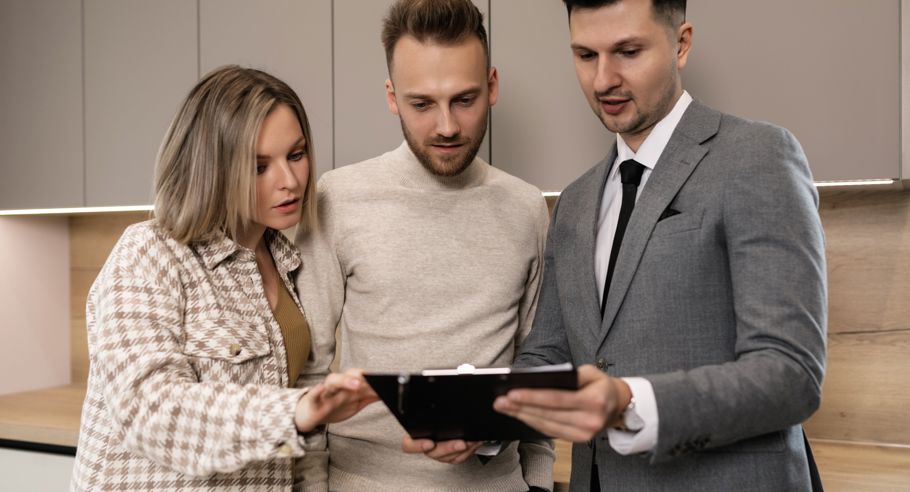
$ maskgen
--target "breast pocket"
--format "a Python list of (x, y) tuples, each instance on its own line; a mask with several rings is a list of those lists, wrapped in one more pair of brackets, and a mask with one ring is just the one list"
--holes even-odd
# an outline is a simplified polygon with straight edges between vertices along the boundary
[(277, 369), (270, 355), (272, 351), (266, 331), (267, 327), (251, 323), (244, 320), (229, 318), (198, 320), (185, 325), (186, 340), (183, 351), (189, 357), (200, 382), (218, 382), (242, 384), (262, 384), (277, 383), (278, 379), (272, 376)]
[(704, 210), (684, 212), (664, 219), (657, 223), (652, 233), (652, 237), (656, 237), (667, 236), (700, 229), (702, 225), (704, 217)]

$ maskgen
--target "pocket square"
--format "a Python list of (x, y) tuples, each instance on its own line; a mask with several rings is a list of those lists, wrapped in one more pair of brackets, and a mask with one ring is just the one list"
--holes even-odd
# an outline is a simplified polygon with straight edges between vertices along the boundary
[(672, 217), (676, 215), (679, 215), (681, 212), (669, 207), (659, 216), (658, 221), (659, 222), (667, 218)]

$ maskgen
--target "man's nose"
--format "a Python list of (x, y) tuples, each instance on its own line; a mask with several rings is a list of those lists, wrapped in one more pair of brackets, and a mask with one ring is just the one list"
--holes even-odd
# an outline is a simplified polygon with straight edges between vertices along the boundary
[(439, 112), (436, 131), (438, 135), (445, 137), (454, 137), (460, 133), (460, 127), (453, 113), (448, 109), (443, 109)]

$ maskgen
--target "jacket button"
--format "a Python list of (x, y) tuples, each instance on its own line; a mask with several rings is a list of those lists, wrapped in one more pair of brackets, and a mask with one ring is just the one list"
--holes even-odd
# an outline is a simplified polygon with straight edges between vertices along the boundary
[(293, 449), (290, 444), (284, 442), (279, 448), (277, 453), (279, 457), (289, 457), (293, 455)]
[(606, 366), (607, 364), (604, 358), (599, 358), (596, 362), (596, 367), (601, 370), (603, 370)]
[(242, 350), (241, 346), (237, 343), (232, 343), (229, 347), (229, 352), (231, 356), (239, 356), (242, 351)]

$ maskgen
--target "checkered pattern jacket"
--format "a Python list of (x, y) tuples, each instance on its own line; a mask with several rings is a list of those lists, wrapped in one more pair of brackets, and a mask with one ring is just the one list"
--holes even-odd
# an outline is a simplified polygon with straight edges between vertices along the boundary
[[(152, 221), (130, 226), (119, 240), (90, 291), (86, 310), (90, 369), (71, 490), (290, 490), (295, 481), (295, 458), (306, 457), (296, 463), (297, 475), (307, 475), (307, 490), (324, 488), (327, 460), (324, 433), (298, 436), (293, 420), (295, 406), (307, 386), (323, 374), (304, 374), (297, 388), (289, 388), (284, 340), (266, 299), (253, 252), (224, 237), (210, 242), (181, 245), (172, 239)], [(282, 234), (269, 230), (265, 235), (278, 270), (290, 292), (296, 292), (294, 278), (300, 266), (299, 254)]]

